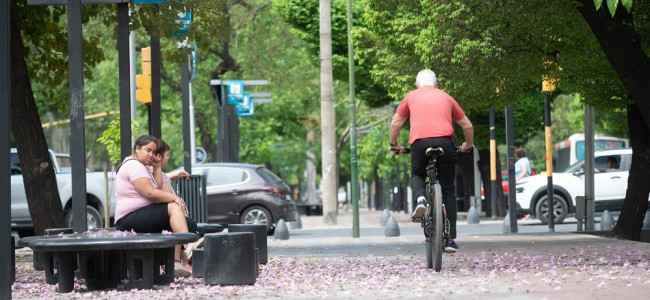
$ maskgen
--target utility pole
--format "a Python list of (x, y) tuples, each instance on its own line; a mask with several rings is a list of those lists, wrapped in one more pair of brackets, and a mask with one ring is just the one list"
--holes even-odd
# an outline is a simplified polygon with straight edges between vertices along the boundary
[(323, 209), (324, 223), (330, 225), (337, 225), (337, 208), (336, 189), (337, 173), (335, 139), (335, 122), (333, 88), (332, 57), (331, 9), (331, 0), (319, 0), (319, 11), (320, 21), (319, 25), (320, 35), (320, 80), (321, 102), (321, 132), (322, 154), (322, 173)]

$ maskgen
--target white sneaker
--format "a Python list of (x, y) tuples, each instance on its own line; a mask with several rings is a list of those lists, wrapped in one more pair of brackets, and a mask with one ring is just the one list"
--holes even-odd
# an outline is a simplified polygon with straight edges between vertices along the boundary
[(426, 211), (427, 203), (425, 197), (421, 196), (417, 198), (417, 204), (411, 217), (414, 222), (421, 222), (422, 219)]

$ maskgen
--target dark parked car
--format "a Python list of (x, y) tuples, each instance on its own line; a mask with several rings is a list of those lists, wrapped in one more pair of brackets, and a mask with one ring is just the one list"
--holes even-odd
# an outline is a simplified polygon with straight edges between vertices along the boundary
[(192, 174), (206, 174), (207, 213), (208, 223), (217, 223), (226, 226), (230, 224), (266, 224), (268, 232), (272, 232), (279, 220), (283, 219), (287, 222), (295, 220), (296, 205), (292, 197), (290, 188), (283, 180), (264, 166), (239, 163), (205, 163), (192, 166)]

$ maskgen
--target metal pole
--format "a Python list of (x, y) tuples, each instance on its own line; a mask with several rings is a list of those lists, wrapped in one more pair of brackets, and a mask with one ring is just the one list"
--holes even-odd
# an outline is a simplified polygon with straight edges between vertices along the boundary
[[(137, 120), (136, 91), (135, 79), (137, 70), (136, 69), (136, 54), (135, 43), (136, 45), (135, 37), (136, 33), (132, 30), (129, 34), (129, 55), (130, 85), (130, 119), (133, 121)], [(130, 136), (131, 144), (134, 144), (134, 139)]]
[[(129, 10), (128, 3), (117, 4), (118, 26), (118, 46), (119, 84), (120, 118), (120, 150), (122, 160), (132, 154), (131, 145), (132, 145), (131, 120), (132, 113), (135, 113), (134, 106), (131, 105), (131, 95), (133, 92), (133, 102), (135, 98), (135, 84), (131, 85), (131, 64), (134, 64), (135, 58), (131, 59), (131, 56), (136, 57), (134, 52), (132, 56), (130, 50), (129, 17)], [(132, 73), (135, 74), (135, 69)]]
[(552, 158), (552, 151), (553, 151), (551, 135), (550, 95), (551, 94), (545, 92), (544, 110), (545, 109), (544, 115), (545, 117), (545, 130), (546, 152), (547, 181), (547, 199), (548, 213), (547, 215), (549, 231), (554, 233), (554, 220), (555, 216), (554, 205), (553, 179), (552, 175), (553, 171)]
[(595, 212), (594, 201), (595, 194), (594, 189), (594, 152), (595, 148), (594, 139), (594, 108), (588, 105), (585, 105), (585, 161), (585, 218), (586, 216), (585, 224), (586, 230), (595, 230), (595, 220), (594, 216)]
[(162, 137), (161, 128), (161, 52), (159, 40), (152, 36), (150, 37), (151, 49), (151, 101), (149, 120), (151, 126), (150, 131), (151, 135), (160, 138)]
[(189, 112), (190, 121), (189, 119), (190, 135), (190, 153), (191, 163), (194, 164), (197, 162), (196, 157), (196, 152), (195, 123), (194, 110), (193, 99), (192, 84), (190, 81), (189, 86), (189, 108), (190, 114)]
[(217, 152), (216, 156), (217, 162), (226, 162), (226, 157), (227, 146), (226, 129), (227, 121), (226, 123), (227, 102), (227, 94), (225, 90), (225, 82), (222, 81), (222, 83), (214, 88), (217, 95)]
[(353, 23), (352, 0), (348, 0), (347, 11), (348, 52), (349, 72), (349, 93), (350, 101), (349, 105), (350, 123), (350, 145), (351, 167), (351, 191), (353, 211), (353, 237), (356, 238), (360, 237), (359, 228), (359, 208), (358, 177), (357, 154), (357, 137), (356, 112), (355, 89), (354, 58), (354, 51), (352, 43), (351, 31)]
[(496, 221), (497, 217), (497, 205), (496, 201), (497, 197), (496, 186), (496, 152), (495, 129), (495, 113), (494, 108), (490, 109), (489, 118), (490, 142), (490, 172), (491, 186), (490, 190), (491, 212), (491, 219)]
[(186, 61), (185, 61), (180, 68), (181, 76), (182, 105), (183, 139), (183, 146), (184, 170), (191, 174), (190, 140), (190, 136), (189, 132), (190, 128), (189, 123), (189, 78), (188, 65)]
[[(514, 125), (513, 106), (512, 104), (506, 107), (506, 134), (507, 156), (508, 179), (510, 187), (516, 187), (515, 178), (515, 172), (514, 167), (515, 163), (514, 150)], [(517, 233), (518, 229), (517, 227), (516, 208), (516, 199), (515, 188), (509, 188), (508, 204), (508, 211), (510, 226), (510, 233)]]
[(85, 127), (83, 98), (84, 94), (83, 75), (82, 23), (82, 11), (81, 0), (67, 0), (68, 38), (69, 74), (70, 112), (70, 149), (71, 163), (72, 197), (73, 227), (74, 232), (85, 232), (87, 228), (86, 205), (86, 174), (85, 151)]
[[(0, 152), (4, 154), (0, 156), (0, 170), (6, 170), (10, 169), (10, 124), (11, 70), (10, 47), (11, 43), (10, 30), (10, 1), (2, 1), (0, 5), (0, 67), (0, 114)], [(11, 215), (11, 207), (10, 203), (11, 195), (10, 172), (0, 172), (0, 186), (6, 187), (0, 190), (0, 201), (1, 205), (0, 210), (0, 238), (6, 242), (0, 242), (0, 299), (11, 299), (12, 295), (12, 290), (11, 288), (14, 277), (14, 273), (12, 254), (13, 252), (11, 240), (11, 227), (10, 223)]]

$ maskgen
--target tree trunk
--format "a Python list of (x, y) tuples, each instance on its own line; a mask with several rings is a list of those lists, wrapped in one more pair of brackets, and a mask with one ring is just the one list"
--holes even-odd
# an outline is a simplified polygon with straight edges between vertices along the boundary
[(330, 225), (337, 225), (336, 181), (337, 177), (336, 158), (336, 149), (334, 104), (333, 89), (332, 56), (331, 6), (330, 0), (320, 0), (319, 4), (320, 8), (319, 12), (320, 16), (320, 76), (321, 98), (321, 120), (322, 166), (322, 180), (321, 184), (323, 192), (323, 209), (324, 223)]
[(632, 25), (632, 16), (620, 4), (613, 19), (609, 14), (606, 9), (602, 8), (596, 12), (593, 0), (582, 0), (582, 5), (578, 9), (593, 31), (610, 63), (619, 76), (634, 103), (628, 108), (628, 121), (633, 151), (632, 166), (629, 173), (628, 186), (625, 200), (616, 226), (613, 232), (616, 237), (633, 240), (639, 240), (642, 227), (642, 222), (648, 206), (648, 198), (650, 188), (645, 181), (650, 175), (650, 100), (650, 61), (640, 45), (641, 38)]
[(63, 209), (58, 191), (54, 169), (50, 157), (30, 82), (24, 55), (23, 44), (20, 28), (20, 20), (17, 13), (16, 1), (12, 0), (11, 5), (11, 59), (12, 63), (11, 80), (11, 120), (13, 136), (17, 147), (29, 211), (34, 225), (35, 234), (40, 235), (48, 228), (59, 228), (64, 227)]
[(628, 186), (624, 203), (617, 223), (613, 232), (614, 236), (625, 239), (635, 240), (636, 241), (640, 240), (640, 230), (643, 226), (643, 222), (648, 206), (648, 196), (650, 192), (650, 185), (647, 184), (647, 179), (650, 178), (650, 134), (639, 111), (637, 110), (636, 105), (632, 104), (628, 110), (628, 122), (633, 149), (632, 160), (629, 173)]

